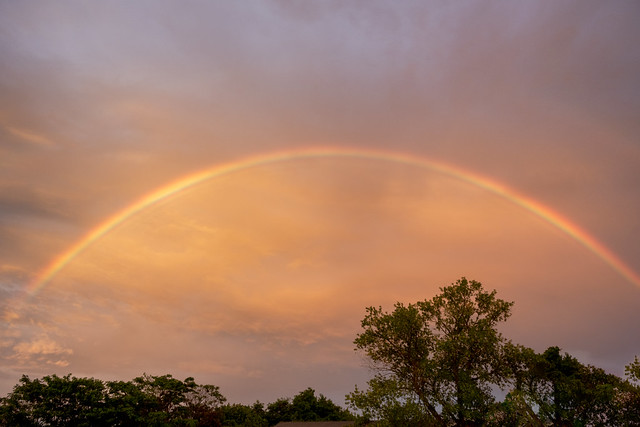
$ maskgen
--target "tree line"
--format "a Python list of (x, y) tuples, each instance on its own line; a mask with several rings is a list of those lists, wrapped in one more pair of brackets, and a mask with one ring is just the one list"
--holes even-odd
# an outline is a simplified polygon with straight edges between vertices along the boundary
[(272, 426), (282, 421), (315, 421), (354, 420), (354, 416), (321, 394), (316, 396), (315, 390), (308, 388), (296, 395), (293, 399), (281, 398), (267, 405), (258, 401), (252, 405), (228, 404), (217, 386), (197, 384), (191, 376), (182, 381), (169, 374), (160, 376), (143, 375), (130, 381), (104, 381), (92, 378), (78, 378), (70, 375), (63, 376), (51, 375), (31, 380), (27, 375), (23, 376), (10, 394), (0, 400), (0, 426), (206, 426), (248, 426), (263, 427)]
[[(626, 380), (593, 366), (583, 364), (557, 347), (551, 347), (541, 353), (505, 339), (496, 327), (509, 318), (513, 303), (496, 298), (496, 291), (486, 292), (481, 283), (463, 277), (454, 284), (440, 288), (441, 293), (430, 299), (407, 305), (397, 302), (392, 312), (384, 312), (381, 307), (369, 307), (362, 323), (363, 332), (355, 339), (356, 348), (367, 356), (377, 374), (369, 381), (367, 390), (357, 389), (346, 397), (350, 407), (359, 411), (363, 422), (374, 421), (383, 426), (640, 426), (640, 362), (637, 357), (626, 368)], [(506, 396), (501, 401), (496, 398), (496, 394)]]
[(242, 426), (261, 427), (272, 426), (282, 421), (354, 421), (355, 425), (396, 426), (514, 426), (640, 426), (640, 361), (637, 357), (625, 368), (626, 378), (621, 378), (594, 366), (584, 364), (558, 347), (551, 347), (540, 353), (506, 339), (498, 330), (498, 325), (509, 318), (513, 303), (496, 298), (496, 291), (486, 292), (481, 283), (463, 277), (454, 284), (440, 288), (441, 293), (430, 299), (411, 304), (396, 303), (392, 312), (386, 312), (380, 307), (368, 307), (361, 323), (363, 330), (354, 341), (356, 348), (368, 358), (375, 373), (364, 390), (357, 388), (346, 396), (349, 412), (310, 387), (291, 398), (282, 398), (266, 405), (258, 401), (252, 405), (229, 404), (216, 385), (198, 385), (191, 376), (182, 381), (168, 375), (158, 376), (144, 375), (129, 381), (103, 381), (98, 379), (51, 375), (36, 380), (25, 375), (8, 395), (0, 400), (0, 426)]

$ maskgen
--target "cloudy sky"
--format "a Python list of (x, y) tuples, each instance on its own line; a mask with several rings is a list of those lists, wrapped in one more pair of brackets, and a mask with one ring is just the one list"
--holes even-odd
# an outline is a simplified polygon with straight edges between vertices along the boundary
[[(7, 394), (23, 373), (35, 377), (53, 373), (127, 380), (144, 373), (194, 376), (198, 382), (216, 384), (232, 402), (272, 401), (311, 387), (337, 401), (372, 375), (352, 345), (366, 306), (423, 300), (462, 276), (479, 281), (516, 305), (503, 330), (507, 337), (540, 351), (552, 345), (619, 375), (640, 350), (640, 30), (640, 5), (636, 2), (258, 1), (22, 2), (0, 1), (0, 393)], [(184, 183), (205, 171), (193, 186)]]

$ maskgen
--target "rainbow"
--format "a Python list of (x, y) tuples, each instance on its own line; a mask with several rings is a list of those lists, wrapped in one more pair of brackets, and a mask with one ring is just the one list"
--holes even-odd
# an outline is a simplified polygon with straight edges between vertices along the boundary
[(351, 148), (324, 147), (322, 148), (302, 148), (259, 155), (220, 165), (188, 175), (159, 188), (106, 219), (80, 239), (75, 244), (55, 258), (50, 264), (43, 269), (27, 287), (27, 294), (34, 295), (46, 285), (59, 272), (90, 245), (137, 213), (186, 189), (211, 179), (235, 172), (258, 166), (309, 158), (350, 158), (379, 160), (428, 169), (466, 182), (500, 196), (523, 208), (561, 230), (597, 256), (632, 284), (640, 287), (640, 276), (623, 262), (611, 251), (579, 227), (549, 208), (499, 183), (479, 175), (442, 162), (420, 157), (382, 150)]

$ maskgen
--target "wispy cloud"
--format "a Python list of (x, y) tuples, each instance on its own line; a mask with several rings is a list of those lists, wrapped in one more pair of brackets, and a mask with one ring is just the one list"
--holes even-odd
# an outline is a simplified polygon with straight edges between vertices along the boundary
[(50, 148), (55, 146), (55, 143), (48, 138), (44, 136), (31, 131), (20, 129), (13, 127), (5, 126), (4, 129), (10, 134), (16, 137), (20, 140), (27, 143), (36, 145), (42, 147)]

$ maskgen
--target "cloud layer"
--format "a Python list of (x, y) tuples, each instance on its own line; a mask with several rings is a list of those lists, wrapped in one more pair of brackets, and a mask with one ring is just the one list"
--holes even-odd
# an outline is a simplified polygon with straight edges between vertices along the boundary
[(362, 159), (309, 159), (250, 169), (204, 183), (133, 217), (78, 255), (38, 296), (26, 298), (23, 291), (49, 263), (103, 221), (149, 192), (196, 170), (276, 150), (327, 145), (382, 149), (439, 159), (503, 183), (566, 216), (612, 250), (635, 271), (639, 271), (640, 162), (639, 8), (635, 2), (502, 3), (470, 2), (313, 2), (207, 3), (3, 3), (0, 8), (0, 280), (3, 325), (0, 341), (0, 392), (8, 392), (21, 374), (42, 375), (54, 372), (116, 378), (136, 376), (143, 372), (191, 375), (220, 386), (235, 401), (273, 400), (311, 386), (338, 400), (369, 375), (351, 346), (366, 306), (427, 298), (462, 275), (481, 281), (517, 304), (505, 331), (517, 341), (540, 350), (553, 344), (616, 373), (640, 351), (638, 338), (640, 291), (564, 233), (520, 208), (470, 184), (418, 168)]

